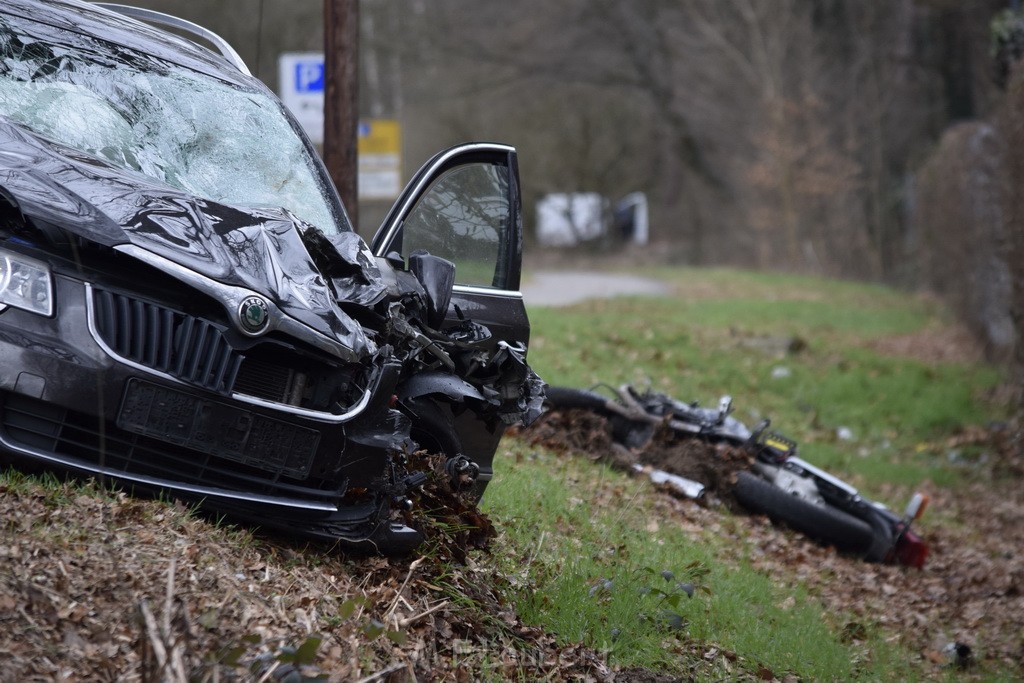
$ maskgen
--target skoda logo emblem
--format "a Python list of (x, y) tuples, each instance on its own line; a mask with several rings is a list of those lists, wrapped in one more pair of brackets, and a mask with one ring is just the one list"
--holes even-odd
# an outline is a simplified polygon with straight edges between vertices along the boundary
[(251, 296), (244, 299), (239, 306), (239, 317), (240, 323), (244, 331), (251, 334), (257, 334), (262, 332), (267, 328), (269, 321), (269, 308), (267, 302), (259, 296)]

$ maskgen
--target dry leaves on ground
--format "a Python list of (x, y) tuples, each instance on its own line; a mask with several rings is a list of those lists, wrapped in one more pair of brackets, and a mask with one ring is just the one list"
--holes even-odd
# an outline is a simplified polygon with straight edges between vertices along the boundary
[(303, 676), (335, 681), (468, 681), (489, 678), (610, 681), (621, 680), (590, 648), (560, 645), (544, 631), (524, 625), (500, 594), (503, 578), (467, 550), (486, 543), (490, 527), (471, 529), (473, 522), (487, 522), (472, 506), (457, 506), (444, 491), (432, 491), (434, 505), (448, 505), (447, 522), (458, 522), (459, 535), (433, 534), (420, 557), (391, 559), (375, 556), (347, 556), (334, 548), (296, 545), (210, 524), (182, 507), (72, 484), (46, 483), (29, 479), (0, 485), (0, 516), (7, 521), (0, 543), (0, 681), (302, 680)]
[[(610, 671), (599, 652), (576, 645), (561, 645), (541, 629), (525, 625), (501, 595), (506, 579), (474, 548), (487, 544), (487, 523), (472, 506), (459, 507), (442, 491), (433, 491), (435, 505), (447, 502), (441, 519), (465, 535), (434, 534), (420, 557), (399, 559), (345, 555), (336, 549), (297, 545), (211, 524), (184, 508), (97, 489), (14, 477), (0, 485), (0, 513), (6, 524), (0, 537), (0, 681), (103, 680), (296, 680), (300, 673), (336, 681), (463, 681), (506, 678), (592, 681), (668, 680), (649, 671)], [(955, 494), (939, 491), (932, 505), (943, 512), (921, 527), (933, 549), (924, 571), (868, 564), (840, 555), (758, 518), (731, 517), (721, 510), (662, 494), (653, 501), (663, 524), (677, 524), (698, 539), (733, 535), (741, 542), (723, 545), (736, 562), (749, 561), (782, 584), (800, 583), (833, 614), (834, 629), (855, 644), (870, 625), (878, 625), (920, 657), (922, 670), (941, 674), (947, 662), (941, 646), (958, 640), (971, 646), (975, 657), (1024, 670), (1024, 495), (1015, 484), (996, 480)], [(592, 423), (567, 435), (574, 452), (592, 455), (611, 442)], [(1004, 439), (1010, 449), (988, 464), (1000, 473), (1018, 472), (1021, 460), (1018, 439)], [(727, 672), (735, 655), (704, 643), (693, 656)], [(701, 450), (690, 447), (679, 462), (693, 464)], [(958, 439), (980, 441), (985, 434), (965, 434)], [(615, 458), (636, 457), (617, 450)], [(661, 466), (673, 460), (662, 453)]]

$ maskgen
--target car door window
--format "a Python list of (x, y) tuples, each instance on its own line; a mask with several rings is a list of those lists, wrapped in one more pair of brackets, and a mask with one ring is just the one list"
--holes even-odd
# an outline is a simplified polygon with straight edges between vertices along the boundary
[(502, 289), (508, 287), (510, 226), (512, 215), (510, 197), (510, 175), (508, 166), (489, 163), (471, 163), (450, 169), (435, 180), (409, 213), (402, 226), (402, 255), (406, 256), (421, 249), (456, 263), (456, 284)]

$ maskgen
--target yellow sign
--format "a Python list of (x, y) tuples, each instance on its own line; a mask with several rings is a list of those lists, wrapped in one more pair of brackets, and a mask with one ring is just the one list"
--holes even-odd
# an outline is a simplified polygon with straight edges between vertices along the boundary
[(357, 143), (357, 151), (360, 156), (367, 154), (389, 154), (400, 155), (401, 151), (400, 130), (400, 125), (397, 120), (387, 119), (369, 119), (360, 121)]
[(400, 125), (397, 120), (385, 119), (369, 119), (360, 121), (357, 141), (359, 198), (364, 199), (395, 199), (401, 191), (401, 148)]

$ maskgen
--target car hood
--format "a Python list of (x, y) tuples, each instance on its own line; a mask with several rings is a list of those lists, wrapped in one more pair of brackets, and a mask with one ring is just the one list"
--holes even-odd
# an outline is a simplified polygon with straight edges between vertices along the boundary
[(341, 343), (356, 357), (364, 357), (375, 350), (361, 326), (339, 307), (336, 295), (361, 305), (376, 299), (384, 288), (366, 245), (354, 233), (318, 241), (321, 247), (325, 242), (333, 248), (332, 259), (349, 265), (344, 283), (328, 281), (315, 265), (303, 241), (302, 230), (316, 230), (284, 209), (236, 207), (198, 198), (141, 174), (121, 169), (99, 159), (34, 134), (0, 116), (0, 187), (8, 192), (25, 215), (104, 246), (134, 245), (220, 283), (249, 289), (272, 300), (284, 314)]

